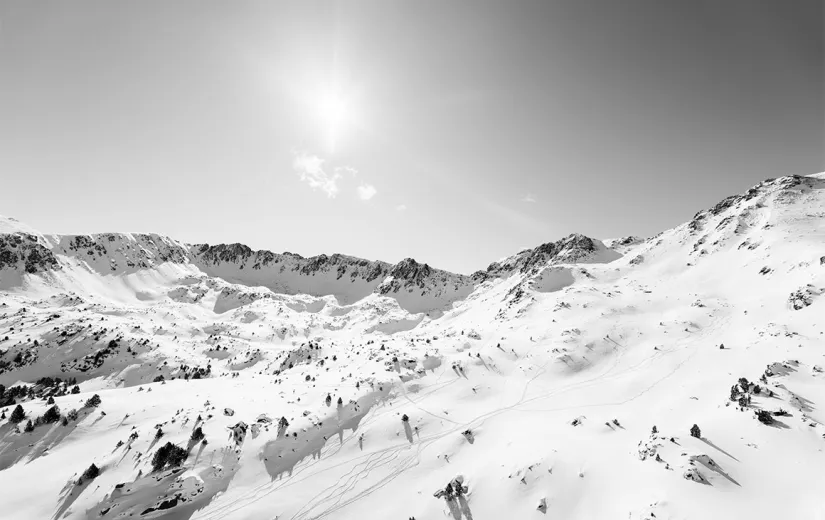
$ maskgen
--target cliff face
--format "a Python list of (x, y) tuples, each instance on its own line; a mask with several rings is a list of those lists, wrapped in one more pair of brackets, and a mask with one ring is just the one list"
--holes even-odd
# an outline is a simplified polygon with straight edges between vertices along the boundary
[(206, 274), (219, 277), (235, 283), (266, 287), (277, 293), (290, 294), (305, 294), (313, 296), (333, 296), (342, 304), (351, 304), (371, 294), (388, 274), (392, 266), (386, 262), (366, 260), (339, 254), (318, 256), (307, 258), (291, 253), (279, 254), (264, 250), (255, 251), (242, 244), (216, 245), (196, 245), (190, 247), (191, 262)]
[(452, 302), (468, 296), (474, 290), (474, 283), (471, 277), (432, 268), (426, 264), (421, 264), (408, 257), (395, 265), (391, 270), (388, 277), (379, 285), (376, 293), (396, 298), (400, 306), (412, 312), (421, 312), (445, 306)]
[(58, 235), (46, 236), (46, 240), (52, 244), (51, 250), (56, 254), (85, 263), (88, 267), (102, 274), (119, 273), (129, 273), (144, 269), (155, 268), (165, 263), (184, 264), (189, 262), (188, 250), (183, 244), (168, 237), (156, 234), (124, 233), (102, 233), (89, 235)]
[(5, 270), (15, 271), (20, 273), (35, 274), (60, 269), (60, 265), (51, 250), (39, 241), (37, 236), (23, 232), (19, 233), (0, 234), (0, 271)]

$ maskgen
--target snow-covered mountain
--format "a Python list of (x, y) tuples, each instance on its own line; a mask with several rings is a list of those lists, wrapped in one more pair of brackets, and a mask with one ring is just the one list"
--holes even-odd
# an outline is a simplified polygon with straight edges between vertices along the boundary
[(18, 223), (13, 219), (0, 217), (3, 224), (0, 233), (0, 288), (13, 289), (24, 286), (23, 274), (55, 274), (50, 278), (58, 286), (71, 286), (71, 273), (61, 277), (58, 271), (71, 272), (72, 268), (103, 276), (132, 274), (147, 270), (155, 270), (171, 264), (194, 274), (203, 274), (229, 283), (269, 289), (272, 293), (288, 295), (331, 296), (341, 305), (350, 305), (375, 293), (395, 299), (400, 306), (413, 313), (435, 310), (467, 295), (473, 288), (469, 277), (435, 269), (409, 258), (395, 265), (337, 254), (307, 258), (291, 253), (279, 254), (264, 250), (256, 251), (242, 244), (189, 245), (158, 234), (108, 233), (85, 235), (44, 235), (16, 229)]
[(447, 272), (409, 258), (393, 264), (336, 254), (313, 257), (253, 250), (243, 244), (191, 245), (157, 234), (111, 233), (88, 235), (47, 235), (9, 218), (0, 218), (0, 485), (4, 491), (2, 518), (369, 519), (628, 518), (634, 519), (825, 518), (825, 472), (817, 470), (825, 464), (825, 361), (822, 296), (825, 291), (825, 174), (769, 179), (653, 237), (600, 240), (575, 234), (519, 252), (469, 276)]

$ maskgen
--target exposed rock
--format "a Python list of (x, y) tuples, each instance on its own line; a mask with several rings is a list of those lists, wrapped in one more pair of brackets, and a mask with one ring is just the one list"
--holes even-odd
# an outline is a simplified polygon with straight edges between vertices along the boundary
[(684, 472), (683, 477), (684, 479), (706, 484), (708, 482), (696, 467), (690, 467)]
[(24, 233), (12, 233), (8, 234), (0, 234), (0, 270), (7, 269), (22, 271), (29, 274), (33, 274), (52, 270), (56, 270), (61, 268), (52, 251), (42, 244), (35, 235)]

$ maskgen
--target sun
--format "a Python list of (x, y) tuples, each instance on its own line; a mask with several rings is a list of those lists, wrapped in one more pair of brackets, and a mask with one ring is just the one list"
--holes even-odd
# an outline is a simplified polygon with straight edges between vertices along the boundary
[(347, 128), (351, 119), (351, 107), (346, 97), (339, 90), (332, 89), (321, 94), (318, 99), (316, 108), (318, 117), (324, 137), (331, 152), (334, 152), (338, 142)]
[(318, 110), (320, 118), (327, 129), (339, 127), (347, 118), (349, 108), (345, 99), (339, 93), (331, 92), (322, 96), (318, 105)]

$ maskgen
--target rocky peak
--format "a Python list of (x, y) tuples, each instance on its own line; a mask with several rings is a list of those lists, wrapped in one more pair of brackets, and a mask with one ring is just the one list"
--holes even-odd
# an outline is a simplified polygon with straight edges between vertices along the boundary
[(695, 231), (701, 227), (702, 222), (711, 217), (716, 217), (728, 212), (732, 209), (741, 211), (747, 203), (755, 199), (763, 200), (771, 197), (775, 197), (784, 202), (790, 202), (796, 199), (801, 192), (825, 184), (822, 179), (816, 176), (807, 176), (791, 175), (777, 178), (768, 179), (759, 183), (741, 194), (733, 195), (725, 198), (711, 208), (697, 212), (689, 224), (690, 231)]
[(418, 284), (422, 283), (431, 276), (433, 271), (428, 264), (421, 264), (411, 258), (405, 258), (392, 267), (389, 275), (396, 279)]
[(476, 272), (473, 276), (476, 280), (481, 281), (491, 278), (508, 276), (515, 273), (527, 274), (533, 273), (547, 265), (565, 263), (574, 263), (592, 257), (598, 248), (597, 242), (590, 238), (581, 234), (575, 233), (559, 240), (542, 244), (532, 249), (524, 250), (502, 261), (490, 264), (486, 270)]
[(472, 278), (467, 276), (433, 268), (426, 264), (422, 264), (411, 258), (405, 258), (392, 267), (387, 276), (377, 288), (375, 292), (381, 295), (390, 296), (396, 299), (401, 307), (411, 312), (424, 312), (440, 307), (467, 296), (472, 292), (474, 285)]

